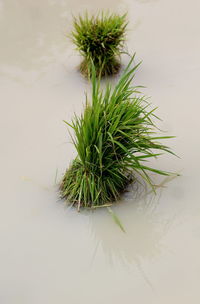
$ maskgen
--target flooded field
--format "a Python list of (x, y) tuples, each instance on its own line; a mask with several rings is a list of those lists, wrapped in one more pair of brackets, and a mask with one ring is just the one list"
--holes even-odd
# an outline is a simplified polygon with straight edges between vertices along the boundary
[[(0, 178), (1, 183), (0, 200), (0, 304), (77, 304), (81, 303), (94, 304), (110, 303), (167, 304), (200, 304), (200, 299), (200, 209), (198, 188), (200, 167), (199, 163), (200, 147), (198, 132), (200, 128), (199, 112), (200, 46), (199, 34), (200, 22), (199, 15), (200, 5), (199, 1), (163, 0), (86, 0), (0, 0), (0, 35), (1, 39), (0, 56), (0, 136), (1, 142), (0, 161), (1, 165)], [(108, 9), (123, 13), (128, 11), (129, 25), (127, 47), (130, 53), (136, 52), (136, 62), (143, 61), (135, 77), (135, 84), (147, 86), (143, 93), (151, 97), (152, 104), (158, 107), (157, 113), (163, 120), (158, 124), (169, 135), (176, 135), (176, 139), (170, 139), (167, 143), (180, 158), (164, 155), (159, 160), (151, 162), (158, 168), (179, 173), (182, 175), (172, 180), (154, 176), (158, 186), (157, 196), (134, 185), (113, 209), (123, 224), (126, 233), (121, 232), (106, 209), (79, 213), (73, 208), (69, 209), (59, 198), (58, 183), (75, 154), (64, 120), (70, 120), (75, 112), (80, 114), (85, 100), (84, 91), (90, 92), (90, 87), (77, 70), (80, 59), (67, 36), (70, 32), (72, 16), (86, 10), (94, 12), (98, 9)], [(122, 58), (124, 65), (129, 61), (125, 54)]]

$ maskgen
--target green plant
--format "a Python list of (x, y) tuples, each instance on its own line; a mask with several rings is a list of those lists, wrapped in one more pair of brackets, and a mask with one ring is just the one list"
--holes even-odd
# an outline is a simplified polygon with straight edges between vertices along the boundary
[(91, 60), (93, 61), (96, 70), (96, 74), (102, 76), (107, 75), (111, 75), (117, 73), (120, 67), (119, 55), (123, 49), (124, 42), (125, 36), (125, 30), (127, 25), (126, 18), (126, 14), (121, 16), (114, 14), (108, 14), (101, 12), (99, 15), (89, 17), (87, 13), (82, 17), (74, 18), (74, 29), (71, 34), (72, 40), (76, 45), (78, 50), (83, 57), (83, 61), (80, 66), (80, 71), (86, 76), (90, 76), (91, 66)]
[(140, 87), (133, 87), (131, 84), (137, 65), (133, 68), (130, 68), (133, 60), (133, 57), (114, 89), (108, 83), (104, 92), (100, 88), (100, 82), (95, 76), (96, 74), (94, 64), (92, 67), (92, 100), (90, 104), (86, 96), (86, 105), (83, 114), (79, 117), (75, 116), (71, 124), (67, 123), (74, 131), (75, 135), (72, 139), (78, 154), (76, 158), (71, 164), (64, 176), (61, 186), (61, 194), (62, 198), (66, 198), (79, 207), (93, 207), (108, 206), (108, 203), (115, 201), (126, 188), (128, 184), (135, 180), (137, 173), (154, 188), (148, 172), (154, 172), (163, 175), (169, 175), (170, 173), (147, 166), (146, 161), (153, 157), (157, 157), (161, 152), (165, 151), (173, 154), (168, 147), (158, 142), (158, 139), (170, 138), (170, 136), (163, 137), (155, 135), (156, 131), (154, 123), (152, 119), (156, 118), (154, 113), (155, 109), (149, 111), (149, 105), (146, 100), (137, 89)]

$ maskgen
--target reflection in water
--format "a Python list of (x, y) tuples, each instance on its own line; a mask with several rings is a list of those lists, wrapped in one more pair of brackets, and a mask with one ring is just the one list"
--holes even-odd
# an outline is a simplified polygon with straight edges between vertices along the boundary
[[(117, 261), (126, 266), (134, 263), (137, 267), (147, 284), (152, 288), (152, 285), (145, 273), (142, 264), (144, 260), (152, 260), (161, 253), (165, 249), (163, 239), (173, 222), (174, 218), (166, 218), (158, 212), (161, 192), (161, 188), (155, 197), (155, 195), (151, 193), (147, 193), (147, 188), (144, 196), (144, 189), (135, 184), (131, 192), (130, 192), (125, 195), (122, 203), (112, 208), (112, 209), (120, 219), (127, 233), (122, 233), (112, 220), (106, 209), (99, 212), (94, 212), (91, 216), (90, 221), (92, 233), (96, 241), (97, 247), (102, 248), (103, 251), (110, 264), (111, 264)], [(97, 248), (95, 248), (94, 259), (96, 254)]]

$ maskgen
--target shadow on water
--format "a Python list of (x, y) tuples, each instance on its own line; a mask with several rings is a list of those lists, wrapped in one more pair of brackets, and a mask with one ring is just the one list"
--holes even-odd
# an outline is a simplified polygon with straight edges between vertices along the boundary
[(137, 184), (133, 185), (129, 192), (124, 195), (122, 202), (112, 208), (119, 218), (126, 232), (127, 233), (123, 233), (111, 218), (107, 210), (100, 210), (100, 212), (94, 212), (90, 217), (90, 222), (92, 234), (94, 238), (96, 246), (93, 255), (93, 264), (95, 261), (95, 257), (99, 249), (102, 249), (109, 264), (112, 265), (116, 262), (122, 264), (122, 266), (127, 267), (135, 264), (138, 270), (149, 287), (153, 290), (153, 286), (145, 272), (143, 264), (146, 260), (152, 261), (164, 251), (166, 250), (164, 243), (164, 239), (174, 221), (174, 216), (169, 218), (163, 215), (159, 212), (159, 205), (161, 198), (162, 187), (170, 180), (164, 179), (156, 195), (147, 189)]

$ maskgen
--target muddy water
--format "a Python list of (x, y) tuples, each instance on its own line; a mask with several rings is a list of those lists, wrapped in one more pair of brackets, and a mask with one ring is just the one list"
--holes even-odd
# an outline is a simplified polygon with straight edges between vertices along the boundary
[[(137, 303), (168, 304), (189, 303), (196, 304), (200, 302), (199, 282), (200, 278), (200, 213), (198, 189), (199, 171), (199, 147), (198, 132), (200, 125), (198, 114), (199, 104), (198, 86), (200, 73), (199, 56), (200, 52), (199, 31), (199, 1), (161, 0), (154, 1), (132, 0), (85, 1), (49, 0), (40, 1), (26, 0), (0, 0), (0, 34), (1, 38), (0, 59), (0, 90), (1, 94), (0, 129), (1, 148), (0, 155), (1, 170), (0, 215), (0, 302), (4, 304), (83, 303)], [(56, 184), (75, 153), (62, 119), (70, 120), (74, 112), (79, 113), (84, 102), (84, 91), (89, 89), (87, 83), (79, 74), (76, 69), (80, 59), (73, 50), (73, 45), (64, 37), (70, 31), (71, 13), (79, 13), (84, 9), (94, 11), (98, 8), (112, 8), (117, 11), (128, 11), (130, 21), (127, 46), (130, 52), (137, 52), (137, 61), (144, 60), (142, 65), (136, 76), (135, 83), (147, 86), (145, 93), (151, 96), (153, 104), (159, 107), (157, 112), (163, 119), (159, 126), (170, 134), (174, 134), (178, 137), (167, 142), (182, 159), (164, 156), (154, 164), (159, 168), (181, 172), (182, 176), (173, 180), (155, 177), (156, 182), (160, 185), (156, 196), (135, 186), (125, 195), (123, 199), (113, 210), (118, 215), (126, 231), (125, 235), (116, 225), (107, 210), (100, 210), (93, 213), (83, 212), (79, 214), (74, 209), (68, 209), (58, 198)]]

